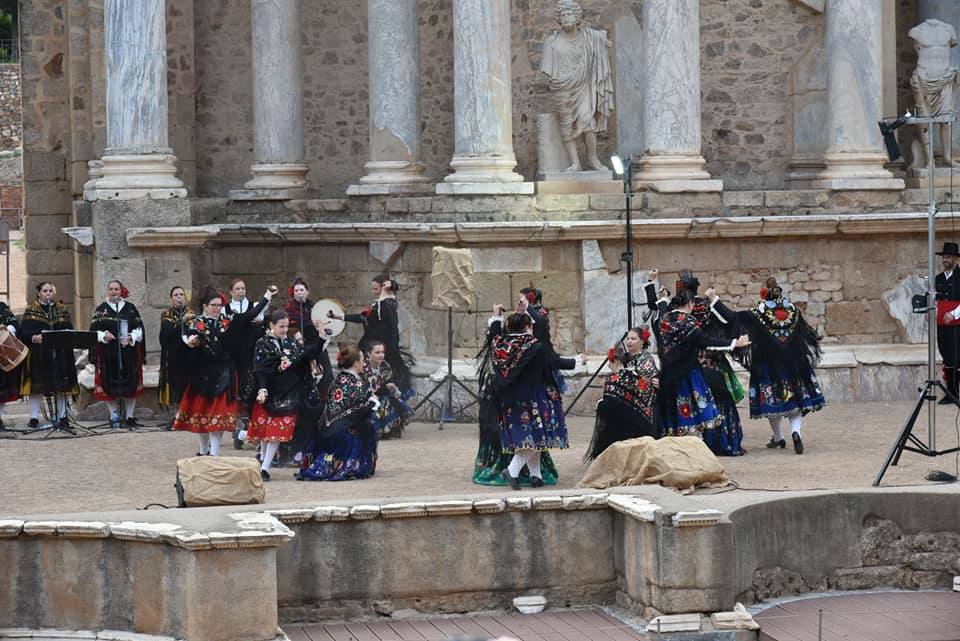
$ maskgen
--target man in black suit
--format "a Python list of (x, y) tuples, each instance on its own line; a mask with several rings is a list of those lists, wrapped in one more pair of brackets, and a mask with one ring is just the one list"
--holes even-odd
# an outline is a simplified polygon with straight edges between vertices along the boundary
[(960, 325), (944, 325), (944, 321), (948, 322), (960, 320), (960, 270), (957, 270), (957, 265), (960, 260), (960, 245), (955, 242), (945, 242), (942, 251), (936, 254), (942, 257), (943, 272), (937, 275), (935, 281), (936, 297), (937, 301), (957, 301), (956, 309), (945, 312), (937, 327), (937, 344), (943, 362), (944, 376), (947, 388), (954, 399), (945, 397), (940, 400), (939, 404), (949, 404), (959, 398), (958, 391), (958, 373), (957, 368), (960, 355)]

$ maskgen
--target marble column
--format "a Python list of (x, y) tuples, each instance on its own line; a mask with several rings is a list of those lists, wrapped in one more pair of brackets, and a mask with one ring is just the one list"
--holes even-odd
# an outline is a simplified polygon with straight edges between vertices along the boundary
[(827, 0), (826, 8), (827, 112), (827, 147), (824, 157), (826, 168), (813, 183), (813, 188), (837, 190), (901, 190), (905, 185), (883, 167), (887, 160), (877, 122), (883, 117), (882, 4), (874, 0)]
[(119, 200), (146, 197), (161, 199), (187, 196), (183, 184), (176, 176), (176, 159), (168, 142), (168, 112), (165, 19), (165, 0), (106, 0), (104, 10), (107, 73), (106, 82), (106, 106), (107, 144), (104, 151), (101, 175), (85, 194), (92, 200)]
[(534, 185), (515, 172), (516, 162), (512, 139), (512, 88), (510, 20), (510, 0), (453, 0), (454, 69), (454, 155), (450, 165), (454, 172), (435, 188), (438, 194), (533, 194)]
[(359, 181), (359, 185), (350, 185), (347, 195), (377, 195), (433, 191), (433, 186), (423, 174), (424, 166), (421, 160), (420, 82), (418, 0), (368, 0), (369, 137), (370, 147), (370, 159), (365, 166), (367, 173)]
[(309, 168), (305, 161), (302, 71), (298, 0), (251, 0), (254, 145), (254, 163), (251, 167), (253, 178), (244, 185), (245, 189), (232, 191), (230, 195), (233, 200), (281, 200), (302, 197), (308, 185), (306, 178)]
[(648, 62), (644, 79), (643, 128), (645, 139), (645, 150), (635, 169), (634, 188), (665, 192), (709, 192), (722, 191), (722, 181), (711, 177), (704, 169), (705, 161), (701, 153), (700, 46), (699, 0), (645, 0), (642, 9), (644, 36), (644, 59)]

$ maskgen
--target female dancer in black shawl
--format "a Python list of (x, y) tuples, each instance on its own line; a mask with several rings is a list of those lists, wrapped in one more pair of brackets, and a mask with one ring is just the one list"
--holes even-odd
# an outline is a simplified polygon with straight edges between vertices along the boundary
[(219, 455), (222, 431), (234, 431), (237, 417), (237, 381), (234, 361), (238, 335), (234, 328), (243, 325), (265, 308), (276, 291), (272, 286), (254, 308), (230, 321), (220, 314), (226, 299), (216, 289), (208, 288), (200, 300), (203, 313), (189, 323), (186, 333), (186, 346), (197, 351), (194, 356), (186, 385), (172, 429), (193, 432), (200, 437), (199, 455)]
[(137, 427), (134, 415), (136, 400), (143, 392), (143, 364), (145, 359), (144, 330), (139, 312), (133, 304), (126, 299), (129, 293), (120, 280), (112, 280), (107, 283), (106, 300), (94, 310), (90, 330), (97, 332), (98, 344), (93, 354), (96, 368), (93, 397), (106, 402), (111, 412), (111, 424), (118, 428), (122, 424), (129, 428)]
[(161, 348), (161, 360), (159, 374), (158, 402), (164, 408), (178, 407), (186, 383), (191, 353), (184, 340), (188, 324), (195, 316), (186, 306), (185, 290), (179, 286), (175, 286), (170, 291), (171, 306), (161, 314), (161, 325), (159, 337)]
[(693, 314), (694, 298), (690, 291), (682, 291), (671, 300), (671, 308), (660, 321), (661, 357), (661, 408), (663, 420), (661, 434), (671, 436), (702, 435), (704, 431), (714, 429), (723, 424), (724, 417), (703, 374), (701, 359), (704, 350), (718, 350), (727, 351), (749, 345), (749, 337), (745, 335), (733, 340), (712, 337), (703, 332)]
[(370, 415), (380, 406), (364, 375), (364, 355), (356, 346), (346, 345), (340, 349), (337, 361), (342, 370), (335, 379), (326, 407), (326, 425), (317, 443), (315, 451), (304, 460), (305, 466), (298, 475), (298, 480), (327, 481), (338, 481), (368, 478), (375, 473), (377, 458), (377, 435), (370, 422)]
[(532, 318), (527, 314), (515, 313), (506, 318), (506, 336), (495, 336), (492, 343), (492, 363), (494, 370), (494, 395), (497, 404), (502, 451), (514, 454), (502, 477), (515, 490), (520, 489), (519, 478), (523, 466), (529, 467), (532, 487), (540, 487), (544, 485), (540, 467), (540, 452), (550, 449), (564, 449), (569, 446), (561, 397), (552, 371), (558, 369), (574, 369), (583, 363), (581, 354), (572, 359), (561, 358), (549, 347), (534, 338)]
[(253, 375), (257, 389), (254, 403), (251, 410), (248, 435), (251, 440), (260, 440), (261, 479), (270, 480), (269, 469), (281, 443), (292, 440), (303, 400), (316, 386), (308, 362), (317, 356), (322, 344), (318, 341), (305, 349), (300, 343), (288, 337), (289, 320), (284, 310), (273, 311), (269, 318), (268, 329), (255, 345), (253, 360)]
[(399, 335), (398, 305), (396, 297), (399, 287), (388, 275), (383, 274), (374, 277), (371, 282), (372, 293), (375, 297), (373, 304), (358, 314), (346, 314), (341, 319), (349, 322), (364, 324), (364, 332), (359, 344), (361, 351), (368, 352), (372, 341), (382, 342), (386, 348), (386, 360), (390, 365), (397, 387), (404, 393), (411, 389), (411, 378), (410, 369), (414, 363), (412, 356), (400, 350)]
[(371, 416), (371, 421), (380, 439), (402, 438), (402, 432), (412, 411), (406, 400), (413, 396), (413, 390), (408, 390), (406, 394), (400, 391), (395, 382), (391, 367), (386, 361), (386, 348), (381, 341), (372, 341), (368, 352), (365, 356), (365, 374), (372, 390), (380, 402), (380, 408)]
[(800, 312), (783, 293), (774, 278), (768, 278), (760, 292), (761, 299), (756, 309), (740, 314), (744, 324), (749, 330), (753, 344), (747, 353), (744, 364), (750, 370), (749, 398), (751, 419), (765, 417), (769, 420), (773, 434), (767, 448), (785, 448), (785, 441), (781, 428), (782, 417), (787, 417), (790, 422), (792, 440), (796, 454), (803, 454), (804, 447), (801, 435), (802, 417), (827, 405), (813, 367), (820, 358), (819, 338), (815, 330), (808, 325)]
[(52, 419), (63, 429), (69, 428), (67, 416), (67, 395), (76, 396), (79, 392), (73, 350), (68, 348), (48, 348), (43, 345), (43, 330), (70, 330), (74, 329), (69, 311), (63, 303), (54, 301), (55, 289), (50, 282), (41, 282), (36, 286), (37, 298), (24, 312), (21, 327), (21, 340), (31, 348), (25, 371), (21, 393), (30, 396), (31, 418), (28, 425), (35, 429), (39, 423), (42, 396), (53, 395), (55, 402)]
[[(235, 364), (238, 380), (239, 401), (238, 406), (239, 415), (237, 428), (233, 433), (233, 441), (235, 449), (243, 449), (244, 433), (255, 394), (252, 367), (254, 349), (258, 340), (264, 333), (264, 317), (267, 310), (263, 310), (244, 325), (236, 328), (238, 334)], [(229, 286), (230, 303), (223, 308), (223, 316), (233, 321), (237, 315), (246, 313), (254, 304), (246, 298), (246, 285), (242, 279), (234, 279)]]
[(628, 331), (625, 341), (626, 352), (614, 347), (607, 356), (612, 372), (605, 381), (603, 398), (598, 404), (593, 438), (583, 460), (588, 461), (595, 459), (608, 447), (615, 442), (645, 436), (657, 437), (656, 402), (659, 385), (659, 370), (649, 351), (650, 331), (644, 328), (636, 327)]
[[(0, 369), (0, 430), (4, 430), (4, 424), (2, 418), (4, 404), (17, 400), (20, 395), (21, 378), (23, 369), (21, 364), (8, 373)], [(6, 328), (9, 333), (16, 337), (19, 331), (19, 323), (6, 302), (0, 300), (0, 327)]]

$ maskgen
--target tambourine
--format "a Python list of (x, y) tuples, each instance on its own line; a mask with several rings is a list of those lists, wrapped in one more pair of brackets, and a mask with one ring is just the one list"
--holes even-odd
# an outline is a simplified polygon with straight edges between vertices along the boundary
[(331, 310), (336, 317), (343, 317), (345, 313), (343, 306), (337, 301), (333, 299), (320, 299), (313, 307), (311, 311), (311, 319), (315, 321), (320, 321), (326, 329), (329, 329), (332, 333), (327, 335), (332, 338), (340, 335), (344, 330), (347, 323), (339, 318), (330, 318), (329, 313)]

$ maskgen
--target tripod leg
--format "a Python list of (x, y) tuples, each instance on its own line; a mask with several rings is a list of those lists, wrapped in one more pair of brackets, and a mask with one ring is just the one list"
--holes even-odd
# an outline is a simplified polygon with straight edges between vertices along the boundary
[(930, 388), (933, 384), (929, 380), (922, 390), (910, 416), (901, 430), (895, 443), (888, 454), (883, 465), (872, 484), (875, 487), (879, 485), (885, 473), (890, 465), (896, 465), (907, 441), (910, 436), (915, 423), (924, 404), (928, 400), (927, 397), (930, 392)]
[(479, 397), (477, 393), (476, 393), (464, 384), (460, 379), (459, 379), (454, 376), (452, 380), (464, 390), (473, 398), (477, 401), (479, 401)]
[(605, 359), (594, 372), (583, 386), (575, 397), (571, 402), (564, 410), (564, 415), (569, 414), (572, 409), (584, 394), (591, 386), (594, 380), (595, 380), (606, 364)]
[(445, 381), (445, 380), (437, 383), (426, 396), (425, 395), (412, 410), (412, 414), (414, 414), (442, 387)]
[(443, 426), (449, 417), (452, 421), (452, 383), (454, 379), (451, 373), (445, 377), (444, 383), (446, 384), (446, 393), (441, 408), (438, 430), (443, 430)]

